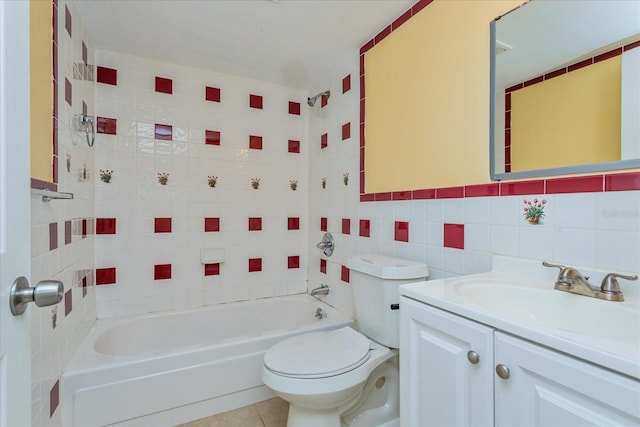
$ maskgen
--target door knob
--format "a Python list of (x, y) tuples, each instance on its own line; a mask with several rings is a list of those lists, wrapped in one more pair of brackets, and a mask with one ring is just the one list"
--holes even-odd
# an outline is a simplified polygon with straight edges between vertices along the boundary
[(43, 307), (57, 304), (62, 300), (64, 293), (64, 286), (61, 281), (51, 280), (45, 280), (41, 281), (33, 288), (29, 286), (28, 280), (24, 277), (20, 275), (14, 282), (10, 290), (9, 301), (11, 312), (14, 316), (22, 315), (25, 311), (28, 303), (33, 301), (38, 307)]

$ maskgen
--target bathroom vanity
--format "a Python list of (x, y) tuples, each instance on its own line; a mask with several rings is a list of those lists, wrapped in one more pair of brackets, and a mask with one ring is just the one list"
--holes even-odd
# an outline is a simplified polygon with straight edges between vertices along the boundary
[[(520, 270), (520, 275), (494, 272), (405, 285), (400, 288), (401, 346), (401, 426), (414, 426), (613, 425), (640, 425), (640, 299), (635, 295), (626, 295), (624, 302), (604, 301), (554, 290), (554, 279), (544, 269), (529, 265)], [(539, 280), (526, 279), (535, 276), (540, 271)]]

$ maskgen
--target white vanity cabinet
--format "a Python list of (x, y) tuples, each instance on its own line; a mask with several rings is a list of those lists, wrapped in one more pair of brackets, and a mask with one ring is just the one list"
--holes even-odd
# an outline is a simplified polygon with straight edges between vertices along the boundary
[(610, 371), (584, 361), (499, 331), (493, 328), (403, 296), (400, 305), (400, 348), (401, 425), (409, 427), (446, 426), (586, 426), (640, 425), (640, 381)]

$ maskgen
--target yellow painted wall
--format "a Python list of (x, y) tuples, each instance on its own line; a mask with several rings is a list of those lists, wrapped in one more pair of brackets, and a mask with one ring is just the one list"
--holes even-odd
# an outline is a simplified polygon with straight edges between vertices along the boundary
[(621, 159), (621, 78), (622, 56), (616, 57), (576, 70), (555, 78), (513, 92), (511, 96), (511, 147), (512, 172), (614, 161)]
[(365, 54), (365, 152), (366, 193), (464, 185), (489, 182), (489, 83), (490, 49), (489, 22), (519, 5), (523, 1), (436, 0), (425, 8)]
[(50, 182), (54, 179), (52, 173), (53, 143), (52, 118), (53, 117), (52, 54), (52, 1), (30, 0), (30, 7), (30, 95), (31, 109), (31, 177), (41, 180)]

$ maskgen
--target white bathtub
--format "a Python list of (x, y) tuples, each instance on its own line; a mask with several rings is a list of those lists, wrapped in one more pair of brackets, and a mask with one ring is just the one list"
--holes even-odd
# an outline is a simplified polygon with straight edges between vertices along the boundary
[[(168, 426), (215, 414), (270, 398), (274, 395), (261, 383), (260, 376), (265, 351), (278, 341), (294, 335), (316, 330), (337, 328), (352, 324), (351, 319), (307, 294), (220, 305), (196, 309), (130, 317), (99, 320), (65, 371), (61, 383), (63, 425), (80, 427), (109, 425)], [(328, 315), (320, 321), (314, 316), (318, 307)]]

